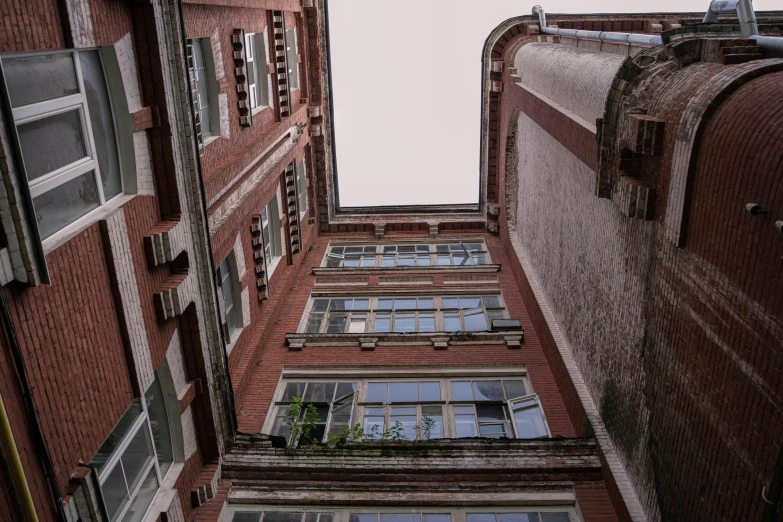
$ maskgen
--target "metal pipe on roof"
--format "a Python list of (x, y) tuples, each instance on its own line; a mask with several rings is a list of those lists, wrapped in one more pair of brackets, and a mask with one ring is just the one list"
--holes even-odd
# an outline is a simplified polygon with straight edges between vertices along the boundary
[(710, 4), (703, 20), (703, 23), (716, 23), (720, 14), (737, 14), (742, 35), (747, 38), (758, 34), (759, 30), (751, 0), (713, 0)]
[(541, 6), (537, 5), (532, 8), (532, 13), (538, 16), (539, 20), (539, 29), (541, 33), (555, 35), (599, 40), (608, 42), (652, 46), (663, 45), (662, 38), (658, 35), (618, 32), (594, 31), (570, 29), (551, 28), (546, 25), (546, 19), (544, 10)]

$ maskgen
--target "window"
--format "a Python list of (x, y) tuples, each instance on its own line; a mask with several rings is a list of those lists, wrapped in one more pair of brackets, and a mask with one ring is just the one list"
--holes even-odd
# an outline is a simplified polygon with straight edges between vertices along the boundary
[(476, 437), (489, 438), (526, 438), (549, 437), (549, 431), (539, 398), (532, 390), (525, 373), (504, 371), (473, 379), (464, 377), (444, 378), (442, 372), (421, 378), (397, 378), (384, 376), (342, 380), (336, 378), (286, 379), (281, 383), (267, 428), (271, 434), (289, 437), (288, 411), (295, 397), (301, 397), (304, 404), (316, 406), (318, 419), (317, 440), (325, 441), (328, 433), (340, 433), (344, 426), (361, 425), (368, 438), (380, 439), (382, 433), (396, 427), (404, 440)]
[(484, 243), (474, 242), (469, 243), (457, 242), (451, 243), (396, 245), (339, 245), (330, 247), (325, 259), (325, 267), (373, 267), (377, 266), (388, 267), (427, 267), (437, 265), (465, 266), (489, 264), (489, 258)]
[(456, 508), (445, 506), (429, 508), (370, 508), (352, 507), (322, 511), (309, 511), (304, 508), (258, 507), (242, 505), (228, 506), (233, 514), (232, 522), (575, 522), (579, 520), (574, 509), (568, 506), (518, 506), (510, 508)]
[(143, 399), (137, 398), (123, 416), (113, 431), (93, 458), (91, 462), (97, 473), (101, 491), (110, 521), (137, 522), (143, 518), (173, 460), (172, 444), (167, 413), (158, 376), (144, 395)]
[(25, 173), (36, 216), (36, 221), (41, 239), (45, 239), (120, 195), (124, 190), (120, 167), (120, 156), (109, 91), (99, 49), (4, 57), (0, 60), (6, 83)]
[(298, 196), (298, 203), (301, 219), (307, 211), (308, 206), (307, 193), (306, 170), (304, 159), (295, 165), (296, 173), (296, 180)]
[(284, 253), (282, 231), (282, 224), (280, 212), (280, 206), (278, 198), (279, 189), (276, 194), (266, 206), (261, 210), (261, 219), (264, 253), (267, 265), (267, 271), (270, 276), (279, 261), (282, 257)]
[(288, 69), (288, 75), (290, 90), (299, 89), (299, 85), (298, 45), (296, 31), (295, 29), (287, 29), (285, 32), (286, 58)]
[(192, 60), (190, 66), (194, 92), (194, 111), (198, 116), (198, 121), (200, 125), (201, 137), (202, 142), (210, 137), (219, 135), (219, 114), (217, 104), (218, 85), (216, 79), (210, 38), (190, 39), (190, 49)]
[[(329, 433), (339, 434), (344, 426), (351, 426), (354, 413), (354, 398), (357, 384), (353, 382), (329, 382), (291, 382), (286, 384), (278, 405), (272, 428), (272, 434), (286, 437), (290, 436), (288, 413), (295, 397), (300, 397), (306, 406), (315, 405), (318, 421), (314, 436), (317, 440), (324, 441)], [(300, 412), (303, 417), (306, 412), (306, 407)]]
[(248, 92), (251, 109), (261, 109), (270, 105), (271, 78), (269, 74), (268, 67), (269, 59), (266, 40), (266, 32), (262, 33), (245, 34), (246, 44), (245, 48), (247, 64), (246, 70), (247, 74)]
[(217, 278), (223, 297), (224, 310), (223, 311), (223, 322), (228, 339), (239, 328), (243, 326), (241, 302), (238, 298), (241, 290), (237, 270), (235, 254), (233, 250), (220, 265), (218, 271)]
[(492, 320), (506, 318), (505, 306), (500, 295), (475, 296), (471, 295), (460, 296), (392, 297), (318, 297), (313, 299), (307, 317), (302, 326), (305, 333), (356, 333), (375, 332), (382, 333), (488, 331)]

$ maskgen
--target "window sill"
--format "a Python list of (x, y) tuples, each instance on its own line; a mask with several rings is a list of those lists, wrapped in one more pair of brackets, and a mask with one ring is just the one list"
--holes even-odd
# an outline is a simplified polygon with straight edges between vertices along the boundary
[(312, 267), (312, 273), (317, 276), (332, 275), (360, 275), (383, 274), (409, 273), (414, 272), (418, 274), (436, 273), (440, 274), (452, 272), (459, 273), (465, 272), (486, 273), (495, 273), (501, 270), (501, 265), (497, 264), (487, 264), (483, 265), (453, 266), (454, 265), (421, 267), (415, 266), (391, 267), (357, 267), (353, 268), (337, 267)]
[(443, 332), (421, 333), (380, 333), (376, 332), (331, 334), (293, 333), (286, 334), (286, 343), (290, 351), (300, 351), (306, 347), (359, 347), (363, 350), (372, 351), (377, 347), (390, 346), (432, 346), (437, 350), (446, 350), (448, 346), (471, 345), (505, 345), (512, 349), (519, 349), (524, 341), (524, 330), (512, 330), (510, 331), (475, 332), (459, 332), (447, 333)]
[(105, 220), (116, 212), (126, 203), (135, 197), (137, 194), (123, 194), (116, 197), (103, 206), (96, 209), (47, 238), (42, 241), (45, 256), (62, 246), (85, 230), (99, 221)]
[(206, 147), (212, 143), (218, 140), (221, 136), (217, 135), (218, 136), (211, 135), (207, 137), (203, 140), (204, 145), (202, 146)]
[(231, 332), (230, 337), (227, 343), (226, 348), (226, 356), (230, 355), (236, 345), (236, 344), (244, 330), (244, 327), (240, 328), (236, 328)]
[(267, 278), (270, 282), (272, 277), (272, 276), (277, 267), (280, 263), (280, 262), (283, 258), (283, 256), (277, 256), (272, 259), (272, 262), (269, 263), (268, 268), (268, 273)]
[(161, 513), (167, 513), (173, 502), (179, 502), (179, 497), (176, 487), (176, 482), (184, 467), (184, 464), (180, 462), (174, 462), (171, 466), (163, 480), (154, 498), (141, 522), (154, 522), (160, 519)]

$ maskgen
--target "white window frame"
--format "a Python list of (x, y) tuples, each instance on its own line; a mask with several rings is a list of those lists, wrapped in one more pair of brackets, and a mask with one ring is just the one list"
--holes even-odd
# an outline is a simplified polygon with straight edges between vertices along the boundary
[[(284, 38), (284, 42), (286, 49), (286, 62), (288, 68), (287, 73), (290, 89), (292, 91), (300, 88), (301, 84), (301, 73), (298, 60), (299, 51), (298, 46), (298, 36), (295, 24), (293, 28), (285, 28)], [(290, 48), (290, 43), (288, 39), (289, 30), (293, 36), (293, 49)], [(296, 59), (294, 64), (289, 63), (289, 51), (292, 51), (292, 55)], [(296, 86), (292, 86), (292, 73), (295, 69)]]
[[(283, 225), (283, 219), (284, 215), (279, 183), (273, 197), (265, 206), (260, 216), (260, 224), (262, 231), (264, 255), (267, 267), (267, 276), (270, 280), (274, 271), (286, 254), (285, 237), (285, 228)], [(274, 208), (273, 201), (276, 201), (277, 211), (277, 217), (272, 216)], [(271, 254), (267, 255), (268, 250)]]
[[(156, 493), (152, 498), (145, 514), (154, 503), (156, 495), (161, 489), (167, 476), (171, 473), (174, 466), (170, 466), (165, 475), (161, 471), (154, 440), (154, 436), (150, 422), (147, 404), (144, 393), (141, 397), (137, 398), (143, 411), (127, 431), (106, 462), (98, 475), (99, 486), (103, 488), (104, 483), (116, 466), (121, 465), (121, 459), (136, 435), (142, 430), (147, 430), (147, 441), (151, 450), (151, 462), (146, 463), (140, 474), (136, 485), (126, 485), (129, 493), (129, 498), (116, 514), (114, 518), (109, 519), (113, 522), (123, 519), (138, 494), (145, 479), (149, 474), (150, 470), (154, 468), (158, 486)], [(169, 432), (171, 437), (171, 419), (169, 418)], [(165, 400), (165, 392), (161, 400)], [(160, 379), (160, 377), (156, 375), (156, 379)], [(141, 520), (145, 519), (143, 514)]]
[[(221, 298), (222, 302), (221, 317), (225, 330), (227, 343), (232, 346), (244, 328), (241, 294), (242, 289), (239, 277), (235, 251), (232, 250), (219, 265), (217, 275), (219, 287), (221, 291)], [(230, 304), (226, 302), (223, 289), (226, 283), (230, 285), (232, 300)], [(228, 315), (230, 310), (234, 311), (234, 325), (228, 324)], [(221, 272), (224, 265), (227, 265), (227, 275), (224, 277)]]
[(312, 505), (300, 506), (278, 505), (229, 504), (218, 522), (233, 522), (235, 513), (260, 512), (291, 512), (303, 514), (300, 522), (304, 522), (308, 513), (332, 514), (332, 522), (350, 522), (350, 514), (451, 514), (451, 522), (468, 522), (467, 514), (540, 513), (568, 513), (569, 522), (582, 522), (581, 518), (573, 500), (563, 501), (555, 504), (548, 501), (539, 505), (495, 506), (487, 506), (482, 504), (460, 507), (455, 505), (464, 503), (463, 499), (455, 498), (453, 507), (440, 503), (436, 505), (423, 505), (419, 504), (377, 507), (372, 507), (365, 504), (354, 506), (320, 506)]
[[(202, 121), (201, 132), (204, 146), (214, 141), (220, 137), (219, 88), (217, 81), (211, 42), (211, 37), (190, 38), (194, 56), (194, 71), (196, 71), (196, 77), (192, 79), (197, 83), (195, 91), (198, 94), (198, 86), (199, 80), (198, 69), (195, 65), (196, 42), (198, 42), (198, 47), (201, 51), (204, 66), (203, 71), (203, 75), (206, 86), (207, 93), (208, 109), (210, 120), (209, 129), (205, 128)], [(198, 106), (193, 109), (198, 110), (199, 114), (202, 112), (202, 103), (200, 99), (193, 101)]]
[(300, 220), (303, 219), (308, 209), (307, 184), (307, 177), (306, 162), (304, 158), (299, 163), (295, 163), (295, 181), (297, 185), (298, 203), (300, 214)]
[[(367, 408), (384, 408), (384, 425), (379, 427), (379, 433), (391, 428), (391, 407), (417, 407), (417, 425), (422, 426), (422, 406), (441, 406), (443, 438), (456, 438), (456, 422), (454, 408), (473, 405), (476, 436), (480, 433), (479, 425), (499, 423), (487, 421), (482, 424), (475, 409), (476, 405), (496, 405), (505, 407), (507, 433), (513, 429), (512, 438), (518, 438), (519, 430), (514, 415), (514, 403), (533, 400), (541, 415), (546, 432), (543, 436), (551, 437), (551, 433), (543, 406), (534, 390), (526, 368), (485, 368), (481, 369), (453, 368), (420, 371), (405, 373), (374, 368), (367, 368), (350, 373), (332, 369), (322, 369), (308, 376), (299, 374), (281, 375), (261, 432), (272, 434), (278, 414), (292, 402), (283, 400), (287, 383), (351, 383), (356, 385), (350, 417), (349, 426), (359, 424), (365, 427), (365, 416)], [(391, 403), (368, 402), (369, 383), (375, 383), (416, 382), (438, 382), (440, 386), (440, 401), (419, 401)], [(453, 400), (451, 382), (499, 381), (523, 381), (526, 394), (518, 397), (506, 397), (501, 401)], [(325, 442), (332, 425), (332, 406), (331, 403), (322, 442)]]
[[(314, 303), (320, 299), (364, 299), (368, 300), (367, 310), (361, 309), (346, 311), (346, 327), (344, 333), (370, 334), (375, 333), (405, 333), (394, 331), (395, 327), (394, 321), (398, 313), (415, 313), (415, 331), (421, 333), (454, 333), (455, 330), (445, 330), (445, 320), (446, 314), (458, 314), (461, 326), (465, 325), (465, 309), (443, 308), (443, 299), (462, 298), (478, 298), (488, 327), (486, 331), (491, 331), (492, 320), (501, 318), (492, 316), (502, 313), (502, 319), (509, 319), (509, 314), (505, 300), (499, 290), (486, 290), (473, 293), (445, 294), (429, 293), (423, 294), (389, 295), (379, 294), (367, 295), (353, 294), (311, 295), (309, 299), (296, 333), (319, 334), (327, 333), (328, 316), (333, 313), (340, 314), (344, 311), (337, 311), (314, 312)], [(433, 299), (433, 309), (424, 309), (396, 310), (389, 312), (379, 309), (379, 301), (388, 299)], [(434, 313), (435, 327), (434, 332), (420, 332), (420, 313)], [(389, 313), (391, 318), (389, 332), (375, 332), (375, 326), (378, 313)], [(324, 313), (318, 332), (307, 332), (308, 325), (311, 313)], [(365, 327), (364, 331), (352, 330), (353, 322), (360, 322), (360, 316), (354, 321), (354, 313), (366, 316), (364, 320)], [(500, 307), (486, 308), (484, 297), (498, 299)], [(455, 332), (469, 332), (474, 330), (458, 330)]]
[[(457, 239), (455, 240), (444, 240), (433, 242), (408, 242), (392, 243), (388, 242), (370, 243), (330, 242), (325, 253), (320, 266), (327, 267), (330, 260), (339, 262), (339, 268), (390, 268), (407, 267), (430, 268), (434, 267), (473, 268), (488, 265), (492, 263), (489, 252), (483, 239)], [(416, 252), (402, 254), (398, 251), (393, 254), (384, 254), (385, 247), (413, 247)], [(359, 254), (333, 253), (332, 250), (340, 248), (362, 248), (363, 252)], [(460, 250), (449, 250), (449, 252), (438, 252), (436, 247), (445, 245), (463, 245)], [(454, 255), (459, 254), (461, 258), (464, 254), (471, 259), (471, 264), (454, 264), (455, 260)], [(346, 267), (344, 264), (346, 257), (355, 259), (361, 257), (358, 267)], [(438, 264), (439, 256), (448, 255), (451, 263), (447, 265)], [(482, 254), (484, 258), (484, 263), (478, 264), (474, 261), (474, 254)], [(412, 258), (412, 264), (400, 264), (400, 256)], [(420, 256), (428, 256), (429, 264), (420, 264)], [(395, 265), (385, 266), (384, 262), (393, 257)], [(466, 245), (476, 245), (480, 245), (481, 250), (469, 249)], [(426, 252), (421, 251), (426, 248)]]
[[(253, 68), (255, 81), (252, 84), (248, 79), (248, 97), (250, 101), (251, 110), (254, 115), (266, 108), (272, 107), (273, 103), (272, 90), (272, 75), (269, 74), (268, 64), (270, 63), (269, 58), (269, 46), (267, 29), (262, 32), (245, 34), (245, 51), (247, 62), (246, 67)], [(260, 88), (259, 87), (262, 80), (266, 83), (267, 93), (267, 98), (266, 103), (259, 103)], [(263, 43), (264, 53), (263, 57), (257, 56), (258, 42)]]
[[(87, 156), (70, 164), (59, 168), (32, 181), (28, 181), (24, 165), (21, 170), (24, 178), (19, 181), (28, 185), (31, 200), (56, 188), (92, 170), (98, 193), (98, 206), (90, 211), (41, 240), (45, 251), (49, 251), (65, 237), (69, 236), (74, 230), (80, 230), (86, 224), (92, 222), (101, 211), (125, 201), (130, 188), (126, 179), (126, 167), (123, 156), (123, 147), (119, 141), (123, 134), (117, 124), (116, 116), (117, 110), (103, 54), (99, 47), (92, 48), (46, 51), (41, 52), (0, 55), (0, 60), (60, 54), (72, 55), (79, 93), (33, 103), (19, 107), (10, 107), (14, 127), (74, 110), (78, 111), (79, 119)], [(104, 195), (102, 179), (93, 133), (80, 60), (80, 55), (84, 52), (97, 52), (99, 57), (111, 108), (111, 118), (115, 133), (121, 189), (118, 194), (107, 200)]]

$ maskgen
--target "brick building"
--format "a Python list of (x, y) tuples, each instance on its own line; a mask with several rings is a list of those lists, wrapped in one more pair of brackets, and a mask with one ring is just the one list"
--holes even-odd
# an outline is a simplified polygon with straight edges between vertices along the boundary
[[(522, 16), (504, 21), (484, 46), (480, 197), (477, 205), (359, 208), (339, 207), (329, 91), (327, 8), (325, 0), (260, 0), (256, 2), (70, 0), (11, 5), (0, 43), (3, 107), (0, 125), (0, 256), (2, 284), (0, 519), (86, 521), (307, 522), (522, 522), (682, 520), (756, 520), (761, 514), (780, 446), (780, 305), (781, 213), (783, 52), (777, 36), (783, 13), (758, 13), (756, 33), (735, 14), (701, 25), (703, 14), (566, 16)], [(299, 398), (314, 411), (302, 434), (304, 414), (295, 415)]]

